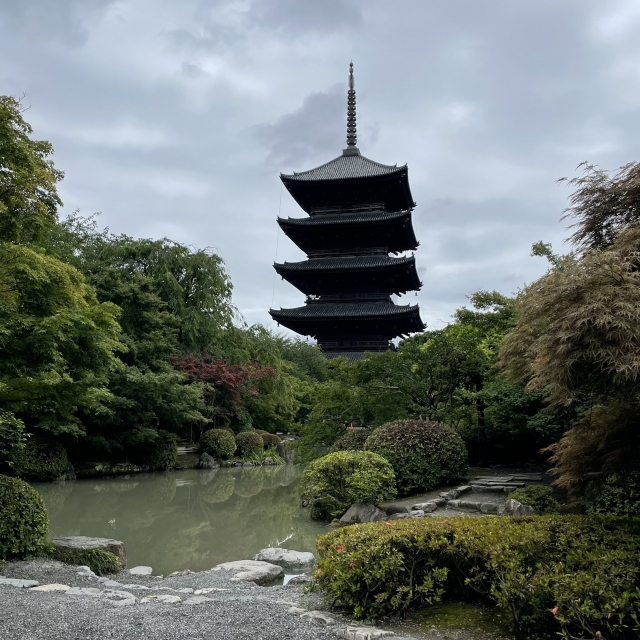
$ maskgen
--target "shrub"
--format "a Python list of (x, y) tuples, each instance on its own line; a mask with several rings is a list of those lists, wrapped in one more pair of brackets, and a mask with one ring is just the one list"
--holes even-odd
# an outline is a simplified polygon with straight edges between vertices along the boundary
[(210, 455), (217, 458), (226, 459), (230, 458), (236, 450), (236, 441), (234, 435), (225, 429), (212, 429), (205, 432), (200, 439), (200, 444), (204, 451)]
[(317, 544), (320, 558), (315, 578), (331, 597), (340, 601), (357, 617), (375, 618), (444, 599), (473, 602), (483, 601), (509, 613), (515, 631), (522, 634), (543, 633), (545, 638), (560, 634), (569, 637), (595, 637), (598, 631), (605, 638), (628, 639), (637, 637), (640, 617), (640, 522), (636, 520), (590, 516), (536, 516), (524, 518), (438, 518), (403, 520), (346, 527), (319, 537)]
[(509, 498), (515, 499), (523, 504), (529, 505), (533, 507), (535, 515), (551, 515), (560, 513), (560, 505), (553, 497), (553, 493), (551, 488), (543, 485), (532, 485), (518, 489), (509, 494)]
[(640, 472), (632, 472), (625, 475), (612, 475), (607, 478), (602, 485), (590, 492), (593, 497), (589, 509), (589, 513), (609, 514), (619, 516), (640, 517)]
[(348, 450), (355, 451), (360, 451), (364, 449), (365, 442), (371, 433), (369, 430), (363, 429), (349, 429), (334, 442), (330, 450), (332, 452)]
[(49, 521), (43, 499), (35, 489), (22, 480), (0, 475), (0, 559), (6, 559), (12, 557), (23, 557), (41, 552), (46, 548), (49, 525)]
[(146, 465), (155, 470), (165, 470), (174, 466), (177, 461), (177, 446), (175, 436), (167, 431), (162, 430), (158, 430), (155, 439), (138, 445), (135, 455), (135, 463)]
[(402, 494), (408, 494), (417, 490), (427, 491), (442, 483), (447, 483), (464, 476), (467, 470), (467, 451), (461, 438), (453, 429), (438, 422), (415, 420), (401, 420), (383, 425), (374, 431), (366, 441), (365, 449), (377, 453), (389, 461), (395, 472), (398, 490)]
[[(383, 457), (371, 452), (342, 451), (331, 453), (309, 464), (302, 475), (302, 500), (308, 502), (314, 519), (326, 519), (341, 515), (354, 503), (359, 502), (376, 504), (395, 497), (396, 493), (394, 472), (390, 464)], [(314, 507), (314, 502), (327, 506), (319, 510)]]
[(253, 456), (258, 456), (264, 449), (263, 439), (259, 434), (254, 431), (245, 431), (247, 432), (242, 432), (236, 435), (236, 444), (240, 455), (245, 458)]
[(281, 443), (281, 438), (275, 434), (267, 433), (260, 433), (263, 441), (264, 449), (266, 450), (270, 448), (276, 449), (277, 445)]
[(216, 475), (213, 481), (208, 485), (199, 489), (198, 496), (205, 502), (209, 504), (221, 503), (226, 501), (233, 495), (236, 481), (235, 478), (229, 475)]
[(11, 455), (13, 469), (18, 476), (31, 480), (40, 481), (54, 480), (64, 474), (68, 464), (66, 450), (58, 443), (52, 440), (36, 438), (28, 439), (24, 447), (14, 448)]

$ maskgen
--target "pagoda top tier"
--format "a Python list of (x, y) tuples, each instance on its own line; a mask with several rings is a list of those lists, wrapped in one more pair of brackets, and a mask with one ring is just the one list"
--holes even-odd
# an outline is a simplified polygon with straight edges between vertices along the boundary
[(402, 166), (381, 164), (363, 156), (357, 147), (356, 120), (356, 96), (353, 73), (353, 63), (350, 67), (347, 115), (347, 146), (340, 156), (311, 170), (289, 174), (281, 174), (281, 180), (289, 192), (303, 210), (312, 215), (319, 211), (333, 208), (358, 207), (371, 204), (382, 205), (385, 211), (393, 212), (411, 209), (415, 206), (409, 186), (407, 165)]

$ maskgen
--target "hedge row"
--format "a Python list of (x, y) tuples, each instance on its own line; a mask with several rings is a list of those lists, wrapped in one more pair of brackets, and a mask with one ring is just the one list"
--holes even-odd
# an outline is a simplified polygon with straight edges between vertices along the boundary
[(471, 518), (399, 520), (346, 527), (318, 538), (319, 562), (315, 577), (321, 587), (357, 617), (375, 618), (447, 599), (496, 605), (509, 614), (515, 631), (521, 633), (563, 634), (567, 637), (594, 638), (599, 633), (608, 640), (637, 638), (640, 631), (640, 521), (636, 519), (572, 516), (538, 516), (525, 518)]

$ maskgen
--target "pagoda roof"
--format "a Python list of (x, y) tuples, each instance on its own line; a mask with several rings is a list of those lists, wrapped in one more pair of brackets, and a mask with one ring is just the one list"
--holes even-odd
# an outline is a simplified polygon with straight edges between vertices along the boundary
[(418, 305), (403, 305), (373, 303), (349, 304), (315, 304), (289, 309), (273, 310), (269, 311), (272, 315), (276, 314), (285, 317), (307, 318), (318, 317), (324, 318), (327, 317), (333, 318), (350, 317), (389, 317), (411, 313), (419, 308)]
[(346, 179), (375, 177), (406, 171), (408, 166), (387, 165), (373, 161), (357, 153), (345, 153), (328, 162), (313, 169), (302, 172), (294, 172), (290, 174), (281, 174), (281, 179), (300, 181), (341, 180)]
[(418, 305), (372, 304), (363, 303), (359, 304), (316, 304), (290, 309), (270, 310), (270, 314), (276, 322), (296, 332), (311, 336), (350, 335), (382, 335), (387, 339), (424, 330), (425, 326), (420, 318)]
[(395, 258), (386, 256), (362, 256), (356, 257), (318, 258), (297, 262), (287, 262), (280, 264), (276, 263), (274, 266), (278, 272), (287, 270), (296, 271), (306, 271), (348, 269), (368, 269), (391, 266), (412, 265), (416, 262), (413, 256), (399, 258)]
[(413, 208), (415, 204), (409, 187), (407, 166), (385, 165), (371, 160), (361, 155), (357, 149), (346, 149), (342, 155), (316, 168), (303, 172), (288, 174), (281, 174), (281, 181), (302, 209), (309, 213), (321, 208), (351, 205), (359, 206), (376, 203), (388, 211), (399, 211)]
[(386, 247), (390, 253), (416, 249), (419, 244), (415, 236), (411, 220), (411, 210), (406, 210), (392, 213), (379, 210), (369, 212), (316, 215), (305, 218), (278, 218), (278, 224), (286, 235), (300, 248), (306, 252), (322, 250), (376, 247)]
[(278, 217), (278, 222), (281, 226), (294, 226), (309, 227), (356, 224), (362, 223), (400, 220), (411, 217), (411, 211), (409, 210), (394, 212), (388, 212), (379, 210), (368, 212), (346, 213), (341, 213), (311, 216), (306, 218), (282, 218)]

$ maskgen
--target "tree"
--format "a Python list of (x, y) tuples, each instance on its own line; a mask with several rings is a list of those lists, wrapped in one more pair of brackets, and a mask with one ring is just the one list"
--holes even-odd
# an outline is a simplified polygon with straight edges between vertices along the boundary
[(0, 241), (14, 243), (29, 243), (38, 242), (55, 223), (57, 218), (57, 207), (62, 204), (57, 192), (56, 185), (63, 177), (63, 173), (56, 169), (51, 159), (53, 148), (48, 141), (31, 140), (32, 128), (22, 117), (25, 110), (20, 101), (6, 95), (0, 97)]

